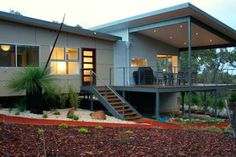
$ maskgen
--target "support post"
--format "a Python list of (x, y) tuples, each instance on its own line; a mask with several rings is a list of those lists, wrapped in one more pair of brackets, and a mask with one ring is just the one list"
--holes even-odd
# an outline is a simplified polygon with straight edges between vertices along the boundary
[(90, 110), (93, 111), (94, 110), (93, 101), (93, 95), (94, 94), (90, 93)]
[(157, 121), (160, 116), (160, 103), (159, 92), (156, 92), (156, 96), (155, 109), (155, 115)]
[(214, 104), (215, 114), (215, 118), (217, 118), (217, 93), (218, 93), (216, 89), (214, 92)]
[(206, 91), (204, 91), (203, 104), (203, 111), (205, 115), (207, 113), (207, 109), (206, 98)]
[(181, 92), (181, 97), (182, 101), (181, 99), (182, 110), (182, 114), (184, 117), (185, 110), (184, 106), (185, 92)]
[(191, 103), (192, 101), (191, 102), (192, 97), (191, 99), (192, 95), (192, 73), (191, 58), (191, 30), (192, 32), (191, 23), (191, 17), (189, 17), (188, 22), (188, 79), (189, 85), (188, 100), (188, 112), (190, 120), (191, 118)]
[(110, 67), (109, 72), (109, 84), (111, 87), (111, 81), (112, 73), (111, 75), (112, 71), (112, 67)]

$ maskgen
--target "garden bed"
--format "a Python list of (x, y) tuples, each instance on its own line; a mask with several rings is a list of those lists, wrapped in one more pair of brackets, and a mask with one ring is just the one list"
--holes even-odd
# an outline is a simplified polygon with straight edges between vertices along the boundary
[(180, 129), (161, 129), (151, 128), (147, 129), (135, 128), (119, 128), (95, 127), (89, 127), (81, 129), (81, 127), (68, 127), (50, 126), (10, 124), (0, 123), (0, 156), (43, 156), (45, 153), (49, 156), (68, 156), (72, 157), (83, 156), (225, 156), (234, 156), (236, 153), (236, 143), (232, 138), (227, 135), (217, 133), (213, 133), (205, 131)]

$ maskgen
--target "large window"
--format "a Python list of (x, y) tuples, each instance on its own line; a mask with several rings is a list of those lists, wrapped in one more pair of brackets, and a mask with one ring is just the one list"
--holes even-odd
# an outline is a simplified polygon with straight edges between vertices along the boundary
[(20, 45), (8, 44), (0, 44), (0, 67), (17, 67), (34, 66), (38, 66), (39, 64), (39, 47), (37, 46)]
[(177, 73), (178, 71), (178, 57), (173, 55), (159, 55), (158, 53), (157, 58), (157, 67), (158, 71), (164, 71)]
[(78, 74), (79, 72), (79, 55), (78, 48), (57, 48), (59, 47), (55, 48), (54, 49), (51, 60), (51, 64), (52, 74)]
[(145, 58), (132, 58), (131, 61), (131, 67), (146, 67), (147, 65), (147, 59)]

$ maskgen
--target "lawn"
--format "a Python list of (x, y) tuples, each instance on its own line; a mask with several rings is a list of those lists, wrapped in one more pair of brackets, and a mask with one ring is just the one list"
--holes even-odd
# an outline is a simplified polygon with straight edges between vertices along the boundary
[(229, 135), (205, 131), (189, 129), (158, 129), (152, 128), (148, 129), (134, 128), (111, 128), (99, 126), (97, 127), (68, 127), (64, 125), (56, 126), (23, 125), (17, 124), (6, 124), (0, 123), (0, 156), (43, 156), (45, 153), (48, 156), (66, 156), (70, 157), (87, 156), (165, 156), (234, 156), (236, 153), (236, 141), (232, 139)]

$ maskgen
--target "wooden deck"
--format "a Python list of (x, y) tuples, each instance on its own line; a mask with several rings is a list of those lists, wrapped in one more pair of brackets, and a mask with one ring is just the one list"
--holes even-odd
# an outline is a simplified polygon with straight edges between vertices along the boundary
[(191, 87), (187, 85), (172, 85), (174, 86), (166, 85), (140, 85), (122, 86), (112, 86), (115, 90), (120, 91), (131, 91), (140, 92), (159, 93), (177, 92), (181, 92), (198, 91), (216, 91), (228, 89), (236, 89), (236, 85), (228, 84), (193, 84)]

